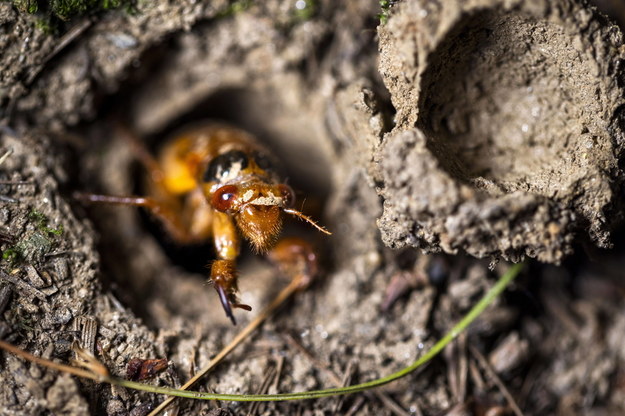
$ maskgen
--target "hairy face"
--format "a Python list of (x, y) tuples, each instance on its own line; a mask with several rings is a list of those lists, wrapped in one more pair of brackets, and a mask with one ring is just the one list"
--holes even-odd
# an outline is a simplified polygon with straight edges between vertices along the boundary
[(235, 215), (235, 219), (241, 232), (252, 244), (255, 250), (259, 252), (265, 252), (271, 247), (276, 240), (282, 225), (281, 209), (275, 205), (255, 205), (249, 204), (244, 207)]

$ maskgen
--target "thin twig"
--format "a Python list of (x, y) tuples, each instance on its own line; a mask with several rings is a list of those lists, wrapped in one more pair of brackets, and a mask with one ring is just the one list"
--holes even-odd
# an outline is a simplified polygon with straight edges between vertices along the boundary
[(35, 183), (31, 181), (24, 181), (4, 180), (0, 180), (0, 184), (5, 185), (35, 185)]
[(279, 357), (276, 369), (277, 373), (272, 386), (273, 387), (273, 391), (275, 392), (279, 391), (279, 385), (285, 360), (283, 356), (279, 356)]
[(90, 19), (86, 19), (71, 28), (68, 32), (63, 35), (51, 52), (46, 55), (41, 64), (29, 73), (26, 79), (26, 86), (30, 85), (52, 59), (56, 56), (90, 27), (93, 23)]
[(11, 148), (10, 148), (1, 156), (0, 157), (0, 165), (3, 164), (6, 159), (13, 153), (13, 149)]
[(9, 197), (4, 195), (0, 195), (0, 201), (10, 203), (15, 203), (19, 202), (17, 199)]
[(345, 415), (346, 416), (351, 416), (355, 414), (361, 408), (365, 401), (365, 396), (359, 396), (353, 404)]
[(466, 353), (466, 334), (462, 333), (458, 338), (446, 351), (444, 355), (448, 363), (448, 375), (450, 390), (457, 403), (463, 403), (466, 398), (466, 389), (467, 371), (468, 367)]
[(469, 361), (469, 371), (471, 376), (475, 391), (486, 391), (486, 383), (483, 378), (478, 368), (476, 363), (473, 361)]
[(342, 382), (340, 377), (330, 368), (330, 364), (323, 360), (318, 358), (314, 355), (307, 349), (294, 337), (290, 334), (286, 334), (283, 338), (293, 347), (301, 353), (319, 370), (325, 373), (330, 379), (335, 386), (341, 386)]
[(35, 356), (8, 343), (0, 339), (0, 348), (1, 348), (15, 355), (23, 358), (28, 361), (62, 372), (64, 372), (84, 378), (102, 382), (108, 380), (108, 377), (103, 376), (87, 370), (75, 367), (57, 363), (52, 361)]
[(44, 302), (48, 302), (45, 294), (22, 280), (16, 277), (6, 273), (0, 270), (0, 278), (1, 278), (13, 284), (19, 288), (23, 289), (31, 295), (36, 297)]
[(494, 382), (508, 402), (513, 412), (518, 416), (523, 416), (523, 413), (517, 404), (515, 400), (510, 392), (483, 355), (474, 346), (470, 345), (468, 346), (471, 352), (471, 353), (476, 359), (480, 365), (488, 375)]
[[(266, 394), (268, 391), (277, 373), (276, 367), (272, 367), (267, 371), (263, 380), (260, 386), (255, 393), (259, 394)], [(252, 402), (249, 410), (246, 416), (252, 416), (261, 412), (259, 412), (261, 405), (266, 404), (261, 402)]]
[(517, 400), (520, 408), (525, 408), (528, 399), (533, 389), (539, 388), (536, 381), (541, 370), (541, 366), (536, 363), (531, 366), (524, 379), (519, 392), (517, 396)]
[(3, 313), (7, 306), (9, 302), (11, 297), (12, 291), (11, 287), (8, 285), (4, 286), (4, 284), (0, 289), (0, 315)]
[[(343, 387), (350, 384), (355, 363), (354, 364), (354, 360), (350, 360), (344, 372), (343, 377), (339, 386)], [(331, 414), (333, 415), (337, 414), (337, 413), (342, 406), (344, 402), (344, 396), (339, 396), (336, 401)]]
[[(226, 346), (201, 370), (194, 375), (191, 379), (180, 388), (180, 390), (186, 390), (193, 386), (197, 381), (211, 370), (218, 364), (251, 333), (261, 325), (273, 312), (296, 292), (301, 288), (299, 279), (294, 279), (287, 287), (283, 289), (269, 305), (253, 320)], [(150, 412), (148, 416), (156, 416), (161, 412), (172, 402), (177, 398), (173, 396), (163, 401), (160, 405)]]
[(381, 391), (374, 391), (374, 394), (381, 400), (384, 405), (396, 415), (401, 416), (410, 416), (410, 413), (404, 409), (397, 403), (387, 394)]
[(411, 407), (411, 412), (416, 416), (424, 416), (422, 409), (421, 411), (421, 406), (419, 405), (420, 401), (418, 400), (414, 402), (414, 403)]

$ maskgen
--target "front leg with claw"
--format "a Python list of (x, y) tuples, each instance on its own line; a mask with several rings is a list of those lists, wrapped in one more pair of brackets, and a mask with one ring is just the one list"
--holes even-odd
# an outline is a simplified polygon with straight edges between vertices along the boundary
[(237, 296), (238, 290), (237, 281), (238, 277), (234, 260), (215, 260), (211, 266), (211, 274), (209, 282), (213, 285), (217, 292), (221, 303), (228, 318), (236, 325), (236, 321), (232, 309), (238, 308), (251, 311), (250, 305), (240, 304)]
[(213, 239), (216, 252), (218, 259), (213, 262), (211, 266), (211, 273), (209, 282), (213, 285), (219, 296), (220, 301), (228, 318), (236, 325), (236, 321), (232, 309), (238, 308), (250, 311), (251, 307), (247, 305), (239, 303), (237, 295), (238, 291), (236, 265), (235, 261), (239, 254), (240, 248), (240, 239), (235, 225), (231, 216), (215, 210), (212, 224), (213, 228)]

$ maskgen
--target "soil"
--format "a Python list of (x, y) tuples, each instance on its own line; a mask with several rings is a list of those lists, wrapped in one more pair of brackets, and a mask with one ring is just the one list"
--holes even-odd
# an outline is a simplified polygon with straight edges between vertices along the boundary
[[(75, 190), (122, 195), (143, 193), (146, 178), (119, 126), (130, 128), (153, 151), (178, 128), (209, 119), (227, 122), (255, 134), (282, 163), (289, 184), (297, 191), (306, 213), (334, 232), (330, 238), (301, 223), (286, 224), (284, 235), (302, 235), (320, 249), (322, 272), (310, 288), (298, 294), (195, 388), (226, 393), (258, 392), (268, 373), (275, 371), (269, 391), (292, 392), (332, 386), (336, 377), (354, 384), (389, 374), (413, 362), (462, 317), (512, 261), (531, 259), (518, 282), (443, 354), (423, 370), (373, 392), (341, 398), (257, 405), (177, 400), (168, 414), (386, 415), (515, 414), (507, 396), (526, 414), (622, 414), (625, 410), (625, 302), (621, 260), (625, 247), (622, 237), (624, 54), (622, 31), (609, 18), (625, 21), (617, 2), (597, 2), (610, 17), (579, 1), (430, 0), (394, 2), (380, 23), (379, 4), (365, 0), (338, 5), (331, 1), (141, 2), (133, 14), (116, 11), (66, 22), (66, 32), (53, 36), (38, 29), (36, 16), (22, 14), (0, 2), (0, 129), (0, 211), (3, 258), (0, 264), (0, 337), (32, 353), (64, 363), (75, 358), (72, 346), (76, 341), (115, 374), (124, 377), (132, 360), (165, 358), (169, 367), (147, 382), (178, 387), (202, 367), (288, 283), (262, 258), (246, 248), (239, 263), (241, 298), (254, 312), (237, 312), (238, 326), (233, 328), (206, 282), (211, 246), (179, 247), (143, 212), (129, 207), (83, 206), (70, 197)], [(0, 356), (0, 406), (6, 415), (145, 415), (164, 398), (82, 380), (38, 367), (5, 353)]]

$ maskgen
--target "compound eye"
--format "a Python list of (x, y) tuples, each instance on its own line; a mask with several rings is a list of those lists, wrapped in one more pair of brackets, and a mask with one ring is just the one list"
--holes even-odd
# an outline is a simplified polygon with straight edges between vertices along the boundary
[(290, 186), (283, 184), (282, 184), (278, 186), (281, 196), (283, 200), (283, 208), (291, 208), (294, 206), (295, 202), (295, 196), (294, 192)]
[(211, 200), (211, 204), (213, 208), (217, 210), (222, 212), (226, 212), (232, 210), (237, 200), (237, 196), (238, 190), (235, 185), (226, 185), (219, 188), (214, 192)]

